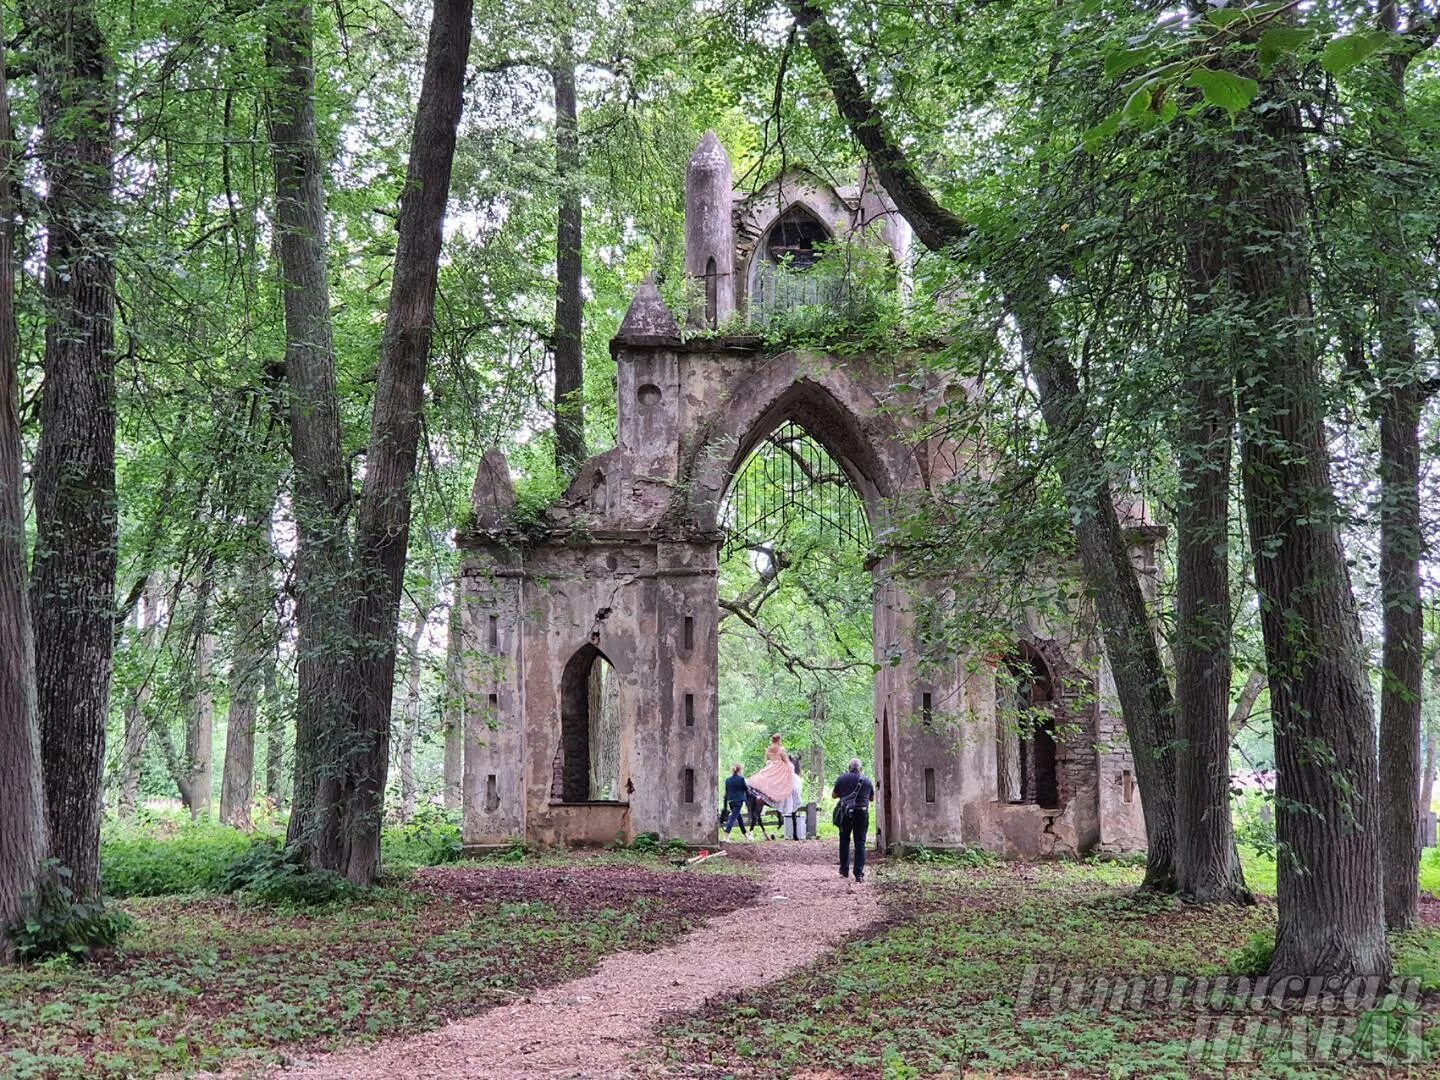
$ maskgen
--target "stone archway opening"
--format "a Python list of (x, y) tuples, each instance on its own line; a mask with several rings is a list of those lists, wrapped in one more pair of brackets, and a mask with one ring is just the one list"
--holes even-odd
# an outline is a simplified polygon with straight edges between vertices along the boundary
[(621, 802), (619, 684), (609, 658), (591, 642), (575, 652), (565, 666), (560, 684), (560, 743), (555, 759), (551, 801), (560, 804), (582, 804), (598, 802)]
[(721, 503), (719, 523), (727, 535), (719, 555), (718, 612), (719, 640), (717, 768), (722, 779), (737, 762), (749, 776), (761, 769), (770, 735), (780, 733), (802, 780), (802, 804), (827, 798), (833, 777), (853, 755), (861, 758), (870, 772), (874, 744), (873, 581), (868, 560), (872, 546), (869, 510), (844, 467), (803, 424), (787, 417), (755, 442), (731, 479)]

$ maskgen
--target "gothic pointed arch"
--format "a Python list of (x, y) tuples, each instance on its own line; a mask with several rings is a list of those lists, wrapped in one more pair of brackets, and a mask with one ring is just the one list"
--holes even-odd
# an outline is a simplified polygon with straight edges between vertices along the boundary
[(687, 459), (675, 516), (703, 533), (717, 529), (721, 503), (734, 476), (756, 447), (786, 421), (793, 421), (819, 443), (845, 473), (866, 507), (873, 530), (883, 514), (883, 502), (919, 485), (919, 473), (908, 443), (889, 418), (883, 405), (870, 390), (854, 379), (844, 365), (832, 359), (794, 352), (775, 357), (760, 366), (732, 392), (698, 432)]

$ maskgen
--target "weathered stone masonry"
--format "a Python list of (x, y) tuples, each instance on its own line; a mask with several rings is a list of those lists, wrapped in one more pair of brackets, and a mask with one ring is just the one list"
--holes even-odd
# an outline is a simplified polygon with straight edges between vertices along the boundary
[[(513, 493), (504, 456), (492, 450), (476, 476), (474, 526), (463, 537), (462, 613), (466, 715), (464, 837), (472, 849), (523, 839), (540, 843), (605, 843), (650, 831), (698, 844), (716, 841), (718, 808), (717, 567), (725, 490), (752, 450), (782, 423), (795, 421), (828, 450), (865, 502), (876, 538), (874, 643), (878, 665), (875, 692), (876, 828), (884, 845), (974, 845), (1017, 857), (1137, 848), (1144, 841), (1139, 800), (1095, 635), (1083, 627), (1016, 626), (1016, 649), (1043, 666), (1061, 740), (1055, 749), (1057, 806), (1002, 797), (997, 761), (997, 693), (1010, 693), (1008, 669), (956, 659), (920, 664), (914, 642), (916, 602), (954, 585), (899, 576), (884, 549), (887, 514), (946, 480), (968, 449), (921, 438), (922, 424), (951, 387), (900, 368), (901, 359), (788, 353), (767, 355), (757, 337), (713, 333), (737, 323), (751, 302), (784, 303), (772, 262), (779, 250), (803, 252), (812, 236), (878, 238), (903, 266), (908, 235), (885, 195), (867, 179), (854, 189), (836, 189), (797, 169), (749, 195), (732, 192), (729, 159), (712, 133), (698, 147), (687, 174), (686, 271), (697, 287), (687, 321), (697, 332), (685, 337), (651, 281), (640, 289), (611, 347), (617, 363), (618, 445), (585, 464), (561, 500), (524, 529), (513, 521)], [(612, 735), (605, 768), (617, 770), (607, 798), (598, 798), (590, 740), (601, 727)]]

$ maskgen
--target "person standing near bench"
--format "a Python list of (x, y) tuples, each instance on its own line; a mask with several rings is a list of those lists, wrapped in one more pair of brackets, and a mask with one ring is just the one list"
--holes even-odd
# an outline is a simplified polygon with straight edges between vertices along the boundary
[(866, 840), (869, 823), (869, 808), (874, 796), (873, 783), (863, 775), (861, 761), (855, 757), (849, 763), (847, 772), (838, 777), (831, 795), (839, 801), (836, 816), (840, 830), (839, 853), (839, 869), (841, 878), (849, 877), (851, 841), (854, 840), (854, 881), (863, 883), (866, 854)]
[(738, 824), (743, 836), (748, 836), (742, 814), (747, 802), (748, 785), (740, 764), (735, 764), (732, 768), (732, 774), (726, 779), (725, 786), (726, 801), (729, 808), (729, 814), (724, 829), (727, 836), (733, 826)]

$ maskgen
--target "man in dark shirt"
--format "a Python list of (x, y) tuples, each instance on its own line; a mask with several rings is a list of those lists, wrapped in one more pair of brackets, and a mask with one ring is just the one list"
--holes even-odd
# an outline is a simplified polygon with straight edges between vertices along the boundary
[(848, 771), (837, 778), (831, 796), (841, 801), (839, 863), (841, 877), (849, 877), (851, 837), (854, 841), (854, 881), (863, 883), (866, 852), (865, 848), (869, 822), (869, 807), (874, 798), (874, 787), (870, 780), (862, 774), (860, 759), (850, 760)]
[(738, 824), (744, 837), (748, 835), (742, 815), (747, 800), (748, 786), (739, 763), (732, 766), (732, 774), (725, 780), (725, 793), (729, 814), (724, 829), (727, 836), (734, 825)]

